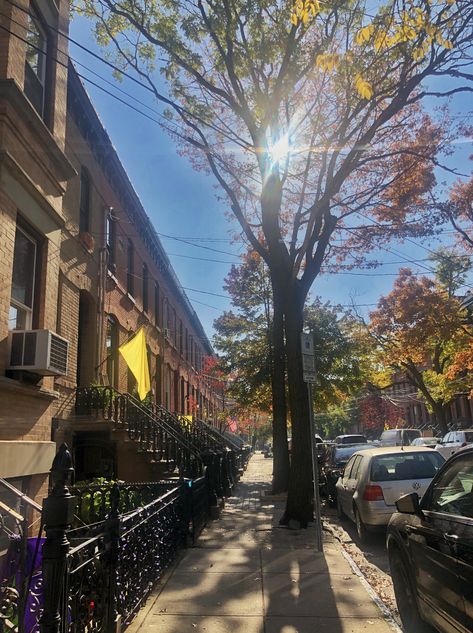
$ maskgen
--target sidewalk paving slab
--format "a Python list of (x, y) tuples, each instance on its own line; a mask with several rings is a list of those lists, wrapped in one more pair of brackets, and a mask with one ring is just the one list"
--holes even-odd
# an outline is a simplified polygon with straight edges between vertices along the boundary
[(358, 633), (369, 631), (376, 633), (390, 633), (394, 630), (342, 554), (339, 544), (324, 533), (324, 552), (315, 552), (315, 527), (293, 531), (279, 526), (278, 520), (284, 510), (284, 501), (264, 495), (270, 489), (272, 461), (256, 453), (251, 459), (247, 470), (232, 496), (227, 502), (220, 520), (210, 523), (199, 538), (195, 547), (184, 552), (173, 569), (167, 574), (128, 629), (128, 633), (314, 633), (320, 631), (328, 633)]

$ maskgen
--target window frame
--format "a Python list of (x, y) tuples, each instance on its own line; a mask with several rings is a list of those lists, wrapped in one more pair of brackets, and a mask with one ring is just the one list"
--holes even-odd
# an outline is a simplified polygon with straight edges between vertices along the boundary
[(134, 297), (134, 266), (135, 252), (134, 245), (131, 239), (128, 237), (127, 248), (127, 293), (132, 297)]
[[(38, 263), (39, 251), (39, 244), (37, 239), (28, 231), (17, 222), (15, 232), (15, 237), (12, 267), (12, 285), (10, 293), (10, 308), (12, 307), (24, 311), (26, 315), (24, 327), (18, 329), (30, 330), (33, 328), (37, 286)], [(15, 263), (16, 239), (16, 235), (18, 231), (23, 234), (24, 237), (34, 245), (33, 269), (32, 273), (31, 296), (31, 307), (14, 298), (12, 294), (13, 288), (13, 279)], [(10, 316), (9, 314), (8, 328), (10, 331)]]
[(91, 193), (91, 180), (89, 172), (87, 168), (81, 165), (80, 176), (79, 208), (79, 233), (86, 233), (90, 232), (90, 223), (91, 215), (90, 211)]
[[(38, 51), (38, 58), (42, 63), (38, 63), (38, 67), (41, 67), (41, 71), (37, 72), (27, 58), (28, 45), (26, 42), (25, 59), (25, 66), (24, 93), (40, 117), (46, 122), (47, 113), (47, 102), (50, 71), (49, 68), (48, 57), (51, 46), (51, 37), (48, 28), (48, 24), (42, 13), (35, 2), (30, 2), (29, 10), (27, 14), (28, 23), (26, 27), (26, 40), (33, 31), (30, 27), (32, 23), (36, 26), (37, 31), (41, 37), (41, 44), (37, 48), (41, 49), (41, 52)], [(36, 94), (37, 87), (31, 81), (32, 77), (40, 87)]]
[(110, 270), (114, 271), (116, 266), (116, 221), (113, 216), (113, 208), (108, 208), (105, 218), (105, 247), (107, 250), (108, 256), (108, 260), (107, 265)]
[(149, 272), (148, 265), (143, 261), (142, 268), (142, 301), (143, 311), (147, 313), (149, 310)]

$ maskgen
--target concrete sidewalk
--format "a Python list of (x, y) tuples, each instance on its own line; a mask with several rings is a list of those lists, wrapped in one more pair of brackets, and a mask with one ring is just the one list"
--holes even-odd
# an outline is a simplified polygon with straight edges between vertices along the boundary
[(228, 500), (220, 520), (210, 523), (199, 539), (196, 547), (187, 550), (128, 629), (132, 633), (306, 633), (325, 631), (329, 633), (356, 633), (369, 630), (375, 633), (393, 633), (393, 629), (343, 555), (337, 543), (324, 536), (324, 553), (315, 553), (315, 529), (291, 530), (277, 526), (285, 504), (263, 495), (270, 488), (272, 461), (258, 453), (251, 458), (248, 469), (237, 487), (235, 495)]

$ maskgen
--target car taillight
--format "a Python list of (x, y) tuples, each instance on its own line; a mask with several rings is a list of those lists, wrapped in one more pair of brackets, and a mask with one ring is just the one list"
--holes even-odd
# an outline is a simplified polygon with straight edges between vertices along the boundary
[(370, 501), (384, 501), (384, 497), (382, 489), (379, 485), (375, 485), (367, 484), (364, 490), (363, 496), (363, 500)]

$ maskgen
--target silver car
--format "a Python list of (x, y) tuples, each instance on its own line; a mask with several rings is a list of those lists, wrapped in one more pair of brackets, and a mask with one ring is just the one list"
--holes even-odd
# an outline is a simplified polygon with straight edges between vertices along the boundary
[(461, 448), (473, 444), (473, 429), (466, 429), (464, 430), (448, 432), (436, 446), (435, 450), (442, 454), (445, 459), (447, 459)]
[(387, 525), (391, 516), (396, 510), (395, 503), (402, 495), (416, 491), (420, 498), (438, 470), (444, 462), (444, 458), (436, 451), (419, 447), (381, 447), (356, 452), (350, 459), (336, 485), (337, 493), (337, 510), (340, 518), (348, 517), (356, 524), (358, 536), (362, 541), (367, 540), (370, 529)]

